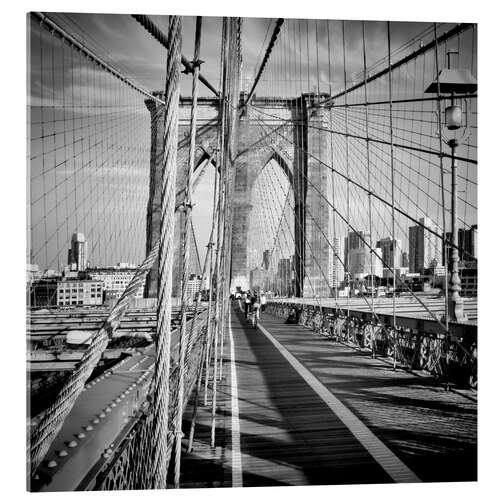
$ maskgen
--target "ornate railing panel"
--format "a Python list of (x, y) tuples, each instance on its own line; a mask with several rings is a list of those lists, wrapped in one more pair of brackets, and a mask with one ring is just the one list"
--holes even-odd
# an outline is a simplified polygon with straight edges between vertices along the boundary
[(449, 323), (449, 334), (439, 329), (437, 323), (426, 319), (402, 317), (397, 317), (395, 326), (392, 315), (355, 311), (339, 308), (338, 309), (311, 305), (277, 302), (269, 302), (268, 312), (283, 318), (289, 318), (301, 325), (323, 334), (336, 341), (346, 342), (362, 349), (368, 349), (378, 356), (391, 358), (404, 368), (412, 370), (423, 370), (450, 383), (463, 387), (477, 388), (477, 326), (472, 324)]

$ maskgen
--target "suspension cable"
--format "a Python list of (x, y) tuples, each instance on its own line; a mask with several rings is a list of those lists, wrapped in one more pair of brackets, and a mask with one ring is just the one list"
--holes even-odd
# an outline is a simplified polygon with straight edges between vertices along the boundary
[[(153, 22), (149, 16), (132, 14), (131, 17), (137, 21), (147, 31), (165, 48), (169, 48), (168, 42), (169, 44), (168, 38), (164, 34)], [(198, 78), (215, 96), (219, 97), (219, 93), (202, 74), (198, 71)], [(193, 73), (195, 69), (193, 63), (188, 61), (184, 56), (181, 56), (181, 62), (187, 73)]]
[(159, 103), (164, 104), (162, 100), (143, 89), (105, 61), (87, 47), (81, 43), (60, 26), (48, 17), (46, 13), (38, 12), (32, 12), (31, 14), (49, 27), (51, 31), (67, 42), (92, 60), (99, 66), (110, 73), (133, 89), (138, 91), (150, 99), (152, 99)]
[(281, 27), (284, 22), (284, 18), (278, 18), (268, 46), (256, 77), (249, 93), (247, 97), (241, 107), (245, 107), (248, 103), (252, 97), (255, 91), (257, 85), (264, 71), (269, 58), (271, 54), (277, 39), (280, 32)]
[(160, 230), (159, 267), (157, 318), (157, 353), (152, 382), (153, 391), (152, 418), (153, 422), (151, 439), (149, 444), (152, 450), (150, 471), (152, 487), (156, 489), (166, 489), (169, 458), (167, 451), (169, 432), (168, 424), (169, 416), (170, 385), (171, 313), (172, 271), (174, 251), (174, 242), (172, 237), (174, 224), (175, 190), (177, 167), (177, 145), (180, 63), (181, 29), (182, 22), (180, 16), (170, 16), (169, 20), (168, 43), (166, 71), (164, 145), (162, 168), (161, 213)]
[(174, 486), (177, 490), (180, 486), (180, 471), (182, 436), (183, 438), (182, 425), (184, 398), (184, 381), (186, 373), (187, 318), (188, 291), (190, 246), (192, 235), (191, 219), (192, 209), (192, 179), (194, 171), (196, 138), (197, 120), (198, 78), (200, 67), (200, 50), (202, 18), (198, 15), (196, 19), (194, 54), (192, 64), (194, 68), (192, 82), (192, 100), (188, 166), (186, 176), (186, 182), (184, 198), (183, 225), (181, 237), (182, 278), (181, 287), (181, 325), (179, 339), (179, 365), (180, 369), (177, 390), (177, 419), (175, 423), (175, 453)]

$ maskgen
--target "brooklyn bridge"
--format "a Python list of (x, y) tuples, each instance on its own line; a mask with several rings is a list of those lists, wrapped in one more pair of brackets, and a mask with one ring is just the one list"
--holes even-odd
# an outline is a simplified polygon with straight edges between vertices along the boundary
[(28, 14), (28, 158), (29, 176), (27, 298), (27, 482), (29, 491), (52, 491), (477, 481), (477, 41), (476, 24), (187, 17), (169, 16), (32, 13)]

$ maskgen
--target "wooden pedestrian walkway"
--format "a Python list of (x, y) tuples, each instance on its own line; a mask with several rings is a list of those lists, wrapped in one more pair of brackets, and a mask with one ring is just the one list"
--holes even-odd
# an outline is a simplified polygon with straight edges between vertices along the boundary
[[(259, 329), (253, 329), (239, 310), (234, 309), (231, 318), (231, 332), (233, 340), (233, 376), (231, 376), (231, 344), (227, 345), (224, 378), (220, 386), (217, 416), (217, 447), (212, 451), (209, 446), (209, 408), (201, 408), (200, 432), (196, 434), (194, 450), (184, 461), (183, 486), (249, 486), (347, 484), (430, 481), (472, 481), (477, 479), (477, 404), (473, 395), (446, 392), (433, 378), (392, 369), (384, 360), (374, 359), (347, 346), (334, 342), (299, 325), (286, 325), (281, 318), (263, 313)], [(189, 409), (186, 413), (186, 427), (189, 423)], [(207, 476), (202, 472), (208, 468), (212, 472)]]

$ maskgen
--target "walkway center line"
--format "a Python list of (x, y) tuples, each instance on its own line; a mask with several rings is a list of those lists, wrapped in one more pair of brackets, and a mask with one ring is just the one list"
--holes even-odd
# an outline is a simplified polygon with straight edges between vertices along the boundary
[(229, 317), (229, 331), (231, 367), (231, 412), (232, 416), (231, 431), (232, 451), (231, 455), (232, 459), (232, 487), (243, 487), (242, 476), (242, 465), (240, 439), (239, 403), (237, 374), (236, 369), (234, 342), (231, 321), (231, 317)]
[(311, 372), (260, 324), (258, 324), (258, 328), (271, 342), (282, 355), (308, 384), (328, 406), (332, 411), (342, 422), (375, 460), (395, 482), (421, 482), (414, 472), (405, 465), (380, 439), (376, 437), (364, 423), (355, 415), (316, 378)]

